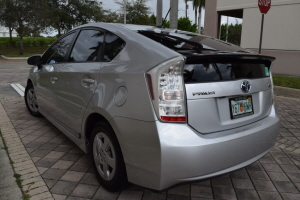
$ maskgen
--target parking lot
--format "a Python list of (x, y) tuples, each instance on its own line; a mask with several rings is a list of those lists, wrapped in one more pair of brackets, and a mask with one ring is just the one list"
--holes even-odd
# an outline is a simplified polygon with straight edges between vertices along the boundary
[[(273, 200), (282, 199), (287, 200), (300, 198), (300, 99), (277, 96), (275, 103), (281, 119), (281, 126), (276, 145), (265, 157), (247, 167), (223, 176), (196, 183), (179, 186), (162, 193), (156, 193), (135, 185), (130, 185), (127, 189), (117, 193), (111, 193), (104, 190), (98, 182), (92, 169), (90, 156), (86, 155), (70, 140), (47, 120), (43, 118), (36, 118), (30, 115), (25, 106), (23, 97), (16, 93), (9, 83), (20, 83), (24, 85), (30, 67), (24, 61), (7, 61), (0, 58), (0, 89), (1, 93), (0, 100), (0, 118), (1, 130), (16, 171), (22, 178), (23, 191), (34, 199), (68, 199), (139, 200), (175, 200), (230, 199), (252, 199)], [(15, 141), (20, 145), (14, 145)]]

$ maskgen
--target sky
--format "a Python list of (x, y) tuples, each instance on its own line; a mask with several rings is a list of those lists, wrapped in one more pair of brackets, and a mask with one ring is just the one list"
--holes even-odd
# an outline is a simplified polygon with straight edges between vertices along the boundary
[[(117, 4), (116, 4), (114, 0), (102, 0), (103, 5), (102, 3), (104, 9), (109, 9), (113, 11), (118, 11), (120, 8), (121, 7)], [(185, 17), (185, 1), (183, 0), (179, 0), (179, 4), (178, 8), (179, 8), (178, 15), (179, 19), (181, 17)], [(192, 3), (190, 0), (188, 3), (189, 6), (188, 11), (188, 16), (189, 18), (192, 22), (193, 24), (195, 21), (195, 16)], [(163, 0), (163, 18), (165, 17), (170, 7), (170, 0)], [(151, 12), (155, 14), (156, 16), (156, 0), (148, 0), (148, 1), (147, 5), (151, 8)], [(229, 17), (229, 24), (235, 24), (236, 22), (235, 18)], [(205, 10), (203, 10), (202, 13), (202, 18), (201, 26), (204, 26), (204, 16)], [(227, 23), (227, 16), (226, 18), (225, 16), (221, 18), (222, 22), (220, 23), (225, 24)], [(238, 19), (238, 23), (242, 23), (242, 19), (240, 19), (236, 18)], [(118, 0), (121, 1), (123, 0)], [(127, 0), (130, 1), (132, 0)]]

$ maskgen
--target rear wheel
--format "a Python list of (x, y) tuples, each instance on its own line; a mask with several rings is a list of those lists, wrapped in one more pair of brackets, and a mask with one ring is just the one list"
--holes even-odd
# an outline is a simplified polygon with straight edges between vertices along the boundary
[(34, 89), (32, 85), (30, 84), (29, 83), (26, 87), (25, 92), (25, 103), (27, 108), (31, 114), (32, 115), (38, 117), (42, 116), (41, 115), (39, 111), (39, 107), (38, 106), (36, 94)]
[(112, 129), (106, 123), (100, 122), (95, 125), (92, 132), (92, 141), (91, 149), (94, 167), (97, 176), (100, 182), (103, 187), (110, 191), (118, 191), (124, 188), (127, 184), (127, 179), (125, 166), (122, 154), (116, 137)]

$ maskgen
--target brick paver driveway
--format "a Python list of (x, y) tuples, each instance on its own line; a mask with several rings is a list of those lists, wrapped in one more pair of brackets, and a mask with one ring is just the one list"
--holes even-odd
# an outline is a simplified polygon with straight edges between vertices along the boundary
[[(165, 199), (180, 200), (190, 199), (194, 200), (207, 199), (252, 199), (265, 199), (269, 200), (286, 199), (300, 199), (300, 132), (300, 100), (283, 97), (276, 97), (276, 103), (281, 119), (281, 127), (278, 142), (271, 152), (258, 161), (247, 167), (226, 175), (208, 180), (192, 184), (188, 184), (174, 188), (163, 193), (154, 193), (138, 186), (131, 186), (127, 189), (119, 193), (111, 193), (104, 190), (99, 184), (95, 177), (89, 156), (84, 154), (80, 149), (49, 122), (44, 118), (38, 118), (32, 117), (26, 109), (23, 98), (19, 97), (18, 98), (6, 99), (0, 101), (21, 140), (30, 156), (27, 160), (32, 159), (34, 163), (54, 198), (57, 199), (98, 199), (109, 200), (113, 199), (124, 200), (126, 199), (131, 200), (161, 200)], [(32, 187), (27, 190), (34, 190), (35, 184)], [(23, 159), (24, 164), (26, 164), (26, 159)]]

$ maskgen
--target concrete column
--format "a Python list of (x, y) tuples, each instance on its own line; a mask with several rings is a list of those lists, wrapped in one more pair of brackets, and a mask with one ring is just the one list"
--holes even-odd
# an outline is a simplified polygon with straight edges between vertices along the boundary
[(170, 5), (171, 9), (170, 14), (170, 28), (175, 29), (179, 28), (178, 27), (178, 0), (170, 0)]
[(219, 34), (220, 24), (220, 16), (217, 11), (217, 0), (208, 0), (210, 1), (206, 1), (205, 8), (205, 22), (204, 35), (210, 36), (213, 37), (218, 38)]
[(162, 0), (157, 0), (157, 4), (156, 15), (156, 26), (161, 26), (162, 24), (162, 16), (163, 4)]

